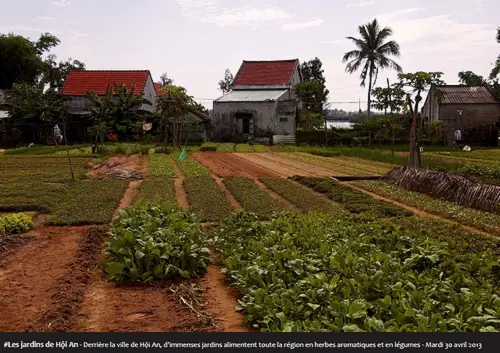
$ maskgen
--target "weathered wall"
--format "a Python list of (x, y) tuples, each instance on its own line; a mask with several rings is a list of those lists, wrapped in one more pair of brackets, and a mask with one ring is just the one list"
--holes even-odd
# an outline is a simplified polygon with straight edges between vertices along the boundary
[(254, 132), (255, 136), (262, 135), (265, 131), (269, 130), (274, 132), (277, 128), (276, 113), (277, 102), (258, 102), (254, 103), (250, 102), (217, 102), (215, 101), (213, 105), (213, 109), (212, 116), (215, 135), (233, 135), (237, 133), (238, 129), (238, 123), (236, 118), (234, 117), (235, 113), (250, 113), (253, 115), (254, 123)]
[(276, 118), (278, 123), (276, 132), (274, 133), (279, 135), (284, 134), (294, 134), (296, 126), (297, 104), (295, 100), (286, 100), (282, 101), (278, 101), (276, 113)]
[(156, 99), (156, 91), (154, 87), (154, 84), (150, 76), (148, 76), (148, 80), (146, 81), (146, 85), (145, 85), (143, 97), (151, 102), (152, 104), (151, 106), (147, 105), (143, 105), (143, 110), (151, 112), (154, 112)]
[(422, 118), (428, 118), (427, 123), (427, 124), (437, 120), (439, 119), (439, 105), (437, 100), (434, 96), (430, 95), (426, 101), (422, 111)]

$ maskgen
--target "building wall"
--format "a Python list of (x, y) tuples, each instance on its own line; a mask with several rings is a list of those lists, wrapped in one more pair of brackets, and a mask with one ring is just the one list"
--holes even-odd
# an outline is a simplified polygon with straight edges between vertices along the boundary
[(439, 107), (440, 107), (437, 100), (434, 96), (429, 94), (430, 95), (426, 101), (422, 111), (422, 118), (428, 118), (427, 123), (430, 123), (434, 121), (439, 120)]
[(277, 127), (276, 134), (281, 135), (294, 134), (296, 127), (297, 105), (296, 100), (281, 100), (283, 101), (278, 101), (276, 113), (276, 119), (278, 123)]
[(215, 101), (213, 105), (212, 117), (213, 121), (215, 135), (224, 136), (238, 134), (239, 123), (235, 116), (236, 113), (251, 113), (254, 120), (254, 132), (255, 136), (262, 136), (268, 131), (275, 133), (278, 129), (279, 120), (277, 120), (276, 112), (277, 108), (277, 102), (219, 102)]
[(154, 112), (156, 100), (156, 91), (154, 87), (154, 84), (150, 76), (148, 76), (148, 79), (145, 86), (143, 96), (144, 98), (149, 100), (153, 105), (151, 106), (147, 105), (143, 105), (143, 110), (151, 112)]

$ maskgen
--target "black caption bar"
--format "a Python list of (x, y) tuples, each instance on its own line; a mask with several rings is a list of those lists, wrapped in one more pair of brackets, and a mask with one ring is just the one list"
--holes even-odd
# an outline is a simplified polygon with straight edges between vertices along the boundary
[(500, 333), (385, 333), (283, 333), (279, 334), (263, 333), (0, 333), (0, 352), (50, 352), (54, 351), (89, 352), (113, 351), (120, 352), (225, 352), (243, 351), (248, 352), (319, 352), (325, 351), (348, 352), (494, 352), (500, 352)]

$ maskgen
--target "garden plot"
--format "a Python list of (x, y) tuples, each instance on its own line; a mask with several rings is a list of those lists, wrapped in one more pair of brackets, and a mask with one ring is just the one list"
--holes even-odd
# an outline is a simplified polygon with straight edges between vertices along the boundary
[(245, 161), (233, 154), (213, 152), (199, 152), (193, 154), (194, 158), (200, 163), (210, 170), (215, 175), (222, 178), (231, 177), (242, 177), (255, 178), (275, 176), (275, 174), (267, 170)]

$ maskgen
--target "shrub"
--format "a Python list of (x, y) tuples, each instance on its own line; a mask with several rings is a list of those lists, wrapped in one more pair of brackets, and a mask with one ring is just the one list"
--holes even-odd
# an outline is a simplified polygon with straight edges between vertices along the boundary
[(200, 151), (217, 151), (217, 144), (212, 142), (206, 142), (201, 146)]
[(104, 268), (110, 279), (120, 282), (127, 281), (148, 281), (165, 279), (180, 276), (184, 278), (190, 278), (198, 276), (204, 273), (210, 260), (210, 252), (206, 238), (199, 222), (189, 214), (178, 210), (173, 210), (169, 207), (164, 207), (160, 204), (139, 203), (129, 208), (122, 210), (113, 223), (104, 252), (109, 257), (103, 262)]
[(250, 152), (251, 150), (250, 145), (248, 144), (237, 144), (235, 148), (236, 152)]
[(150, 147), (151, 146), (141, 146), (140, 149), (141, 154), (144, 155), (149, 155)]
[(19, 214), (14, 214), (10, 215), (0, 216), (0, 234), (18, 234), (23, 233), (29, 230), (34, 228), (34, 224), (31, 218), (27, 215), (22, 213), (17, 213)]
[(154, 149), (154, 153), (156, 154), (160, 154), (162, 153), (167, 154), (171, 154), (173, 151), (171, 147), (167, 146), (156, 146)]

